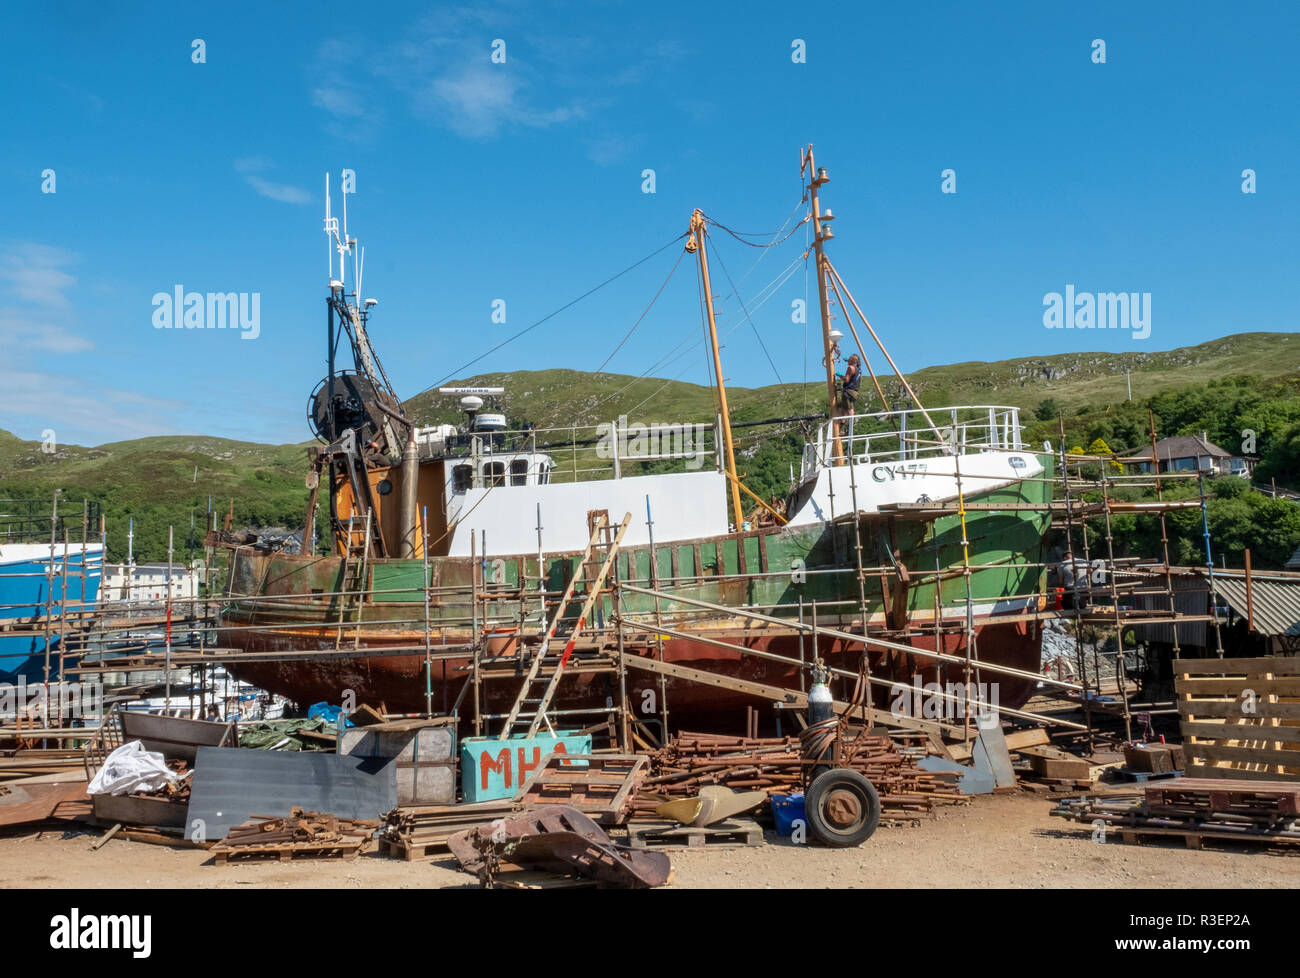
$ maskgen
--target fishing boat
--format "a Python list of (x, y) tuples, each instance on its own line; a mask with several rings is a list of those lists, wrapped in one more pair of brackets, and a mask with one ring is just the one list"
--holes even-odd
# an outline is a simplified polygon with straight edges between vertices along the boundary
[[(671, 727), (703, 727), (723, 711), (753, 706), (755, 689), (801, 690), (815, 658), (830, 665), (844, 699), (856, 671), (901, 684), (971, 678), (971, 668), (997, 669), (1000, 703), (1015, 708), (1033, 693), (1039, 662), (1044, 540), (1049, 524), (1051, 454), (1023, 444), (1018, 409), (1010, 406), (924, 407), (885, 349), (824, 252), (833, 215), (820, 209), (819, 190), (830, 178), (802, 152), (821, 308), (829, 410), (806, 442), (786, 499), (769, 502), (751, 493), (737, 473), (704, 244), (710, 223), (699, 210), (691, 216), (683, 247), (698, 259), (718, 404), (714, 420), (686, 425), (630, 424), (622, 418), (591, 427), (507, 429), (502, 388), (469, 386), (441, 388), (465, 413), (462, 424), (422, 425), (407, 416), (381, 365), (367, 329), (376, 301), (362, 298), (359, 249), (331, 213), (326, 179), (326, 230), (331, 242), (326, 376), (310, 397), (308, 414), (321, 446), (310, 449), (305, 541), (315, 539), (318, 503), (329, 553), (294, 553), (214, 534), (210, 542), (231, 547), (221, 643), (244, 651), (229, 667), (241, 679), (302, 704), (344, 698), (385, 704), (390, 712), (463, 710), (471, 683), (479, 716), (513, 718), (521, 695), (518, 682), (482, 683), (481, 663), (524, 662), (567, 601), (577, 603), (603, 556), (609, 578), (596, 584), (568, 647), (597, 652), (602, 646), (658, 663), (654, 670), (574, 670), (547, 704), (567, 719), (603, 713), (616, 701), (671, 703)], [(850, 309), (893, 368), (911, 403), (891, 408), (873, 371), (881, 411), (846, 411), (836, 389), (843, 335), (831, 325), (832, 301), (851, 326)], [(338, 369), (345, 339), (354, 366)], [(738, 683), (700, 682), (700, 674), (734, 678)], [(756, 501), (746, 513), (742, 490)]]

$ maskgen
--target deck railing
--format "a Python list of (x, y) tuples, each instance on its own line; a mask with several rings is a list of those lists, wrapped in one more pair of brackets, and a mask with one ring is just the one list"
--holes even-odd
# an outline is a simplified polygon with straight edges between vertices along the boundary
[(920, 410), (912, 409), (842, 416), (820, 426), (815, 440), (804, 447), (803, 474), (806, 480), (820, 468), (851, 458), (855, 464), (879, 464), (911, 461), (949, 455), (964, 455), (990, 451), (1012, 451), (1024, 449), (1017, 407), (979, 405)]

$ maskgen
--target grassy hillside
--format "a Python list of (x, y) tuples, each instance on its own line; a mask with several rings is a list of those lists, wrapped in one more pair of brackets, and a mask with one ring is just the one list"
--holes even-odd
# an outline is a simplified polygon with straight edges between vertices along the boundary
[[(1245, 427), (1257, 432), (1269, 475), (1296, 489), (1300, 444), (1300, 334), (1246, 333), (1163, 353), (1077, 354), (936, 366), (917, 371), (908, 378), (925, 403), (1007, 404), (1022, 407), (1030, 441), (1057, 440), (1057, 412), (1065, 416), (1069, 443), (1090, 444), (1097, 437), (1118, 450), (1142, 444), (1148, 406), (1155, 412), (1159, 436), (1205, 430), (1224, 447), (1235, 447)], [(136, 518), (136, 552), (143, 559), (165, 559), (168, 524), (175, 526), (178, 556), (187, 554), (191, 515), (201, 539), (208, 500), (223, 516), (233, 498), (235, 525), (301, 527), (305, 500), (305, 445), (267, 445), (198, 435), (154, 437), (87, 447), (60, 444), (52, 455), (0, 429), (0, 498), (49, 499), (54, 487), (63, 488), (63, 510), (79, 511), (82, 497), (100, 501), (108, 519), (110, 559), (124, 556), (127, 518)], [(454, 383), (506, 387), (501, 403), (512, 422), (528, 420), (543, 428), (595, 424), (625, 415), (643, 423), (711, 421), (716, 411), (712, 389), (676, 381), (564, 370), (483, 373)], [(741, 432), (738, 469), (760, 495), (783, 491), (791, 460), (797, 458), (801, 438), (792, 424), (777, 432)], [(735, 422), (824, 412), (824, 382), (727, 389)], [(408, 414), (422, 423), (461, 421), (455, 399), (426, 392), (406, 402)], [(890, 403), (904, 396), (896, 377), (877, 372)], [(879, 408), (869, 379), (863, 385), (864, 410)], [(1131, 371), (1134, 402), (1128, 402), (1125, 371)]]
[[(1248, 375), (1267, 380), (1295, 374), (1300, 363), (1300, 333), (1245, 333), (1167, 352), (1111, 354), (1081, 353), (988, 362), (978, 361), (924, 368), (907, 376), (924, 403), (999, 404), (1031, 409), (1051, 397), (1069, 414), (1086, 405), (1121, 402), (1127, 397), (1126, 372), (1130, 370), (1135, 401), (1175, 388), (1199, 384), (1230, 375)], [(715, 413), (713, 392), (706, 387), (674, 381), (568, 370), (481, 373), (446, 385), (505, 386), (502, 402), (509, 415), (527, 418), (540, 426), (599, 423), (626, 413), (646, 421), (705, 421)], [(825, 409), (825, 383), (776, 385), (757, 388), (727, 387), (733, 414), (740, 419), (820, 412)], [(454, 398), (424, 393), (407, 401), (408, 410), (424, 422), (459, 420)], [(891, 402), (906, 395), (882, 357), (871, 355), (871, 364)], [(869, 378), (863, 381), (864, 396), (871, 388)]]
[(0, 500), (35, 499), (48, 506), (55, 488), (62, 489), (60, 512), (71, 515), (81, 512), (83, 498), (97, 501), (106, 517), (110, 559), (124, 559), (128, 519), (135, 518), (135, 550), (139, 560), (165, 560), (169, 525), (174, 527), (176, 559), (185, 559), (189, 553), (192, 516), (198, 553), (211, 494), (213, 508), (224, 515), (233, 499), (237, 525), (301, 526), (305, 505), (305, 445), (272, 446), (199, 436), (163, 436), (107, 444), (91, 448), (60, 444), (53, 453), (43, 453), (39, 442), (18, 440), (10, 432), (0, 431)]

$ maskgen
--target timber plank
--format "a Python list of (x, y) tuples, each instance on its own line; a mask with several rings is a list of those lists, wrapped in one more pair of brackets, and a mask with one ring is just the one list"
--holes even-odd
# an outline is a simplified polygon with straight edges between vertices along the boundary
[(1242, 741), (1257, 742), (1262, 741), (1300, 744), (1300, 727), (1291, 726), (1269, 725), (1254, 723), (1228, 723), (1200, 722), (1183, 720), (1180, 724), (1180, 731), (1185, 738), (1201, 738), (1226, 741)]
[(1300, 751), (1292, 751), (1212, 744), (1191, 743), (1183, 745), (1187, 758), (1202, 758), (1215, 761), (1233, 761), (1283, 766), (1300, 769)]
[(1277, 675), (1300, 676), (1300, 657), (1278, 657), (1267, 657), (1208, 659), (1175, 659), (1172, 664), (1173, 671), (1176, 676), (1211, 675), (1257, 675), (1264, 671)]
[(1300, 678), (1267, 678), (1258, 675), (1252, 676), (1227, 678), (1175, 677), (1175, 688), (1180, 695), (1223, 695), (1235, 697), (1244, 689), (1251, 689), (1259, 699), (1266, 695), (1293, 696), (1300, 696)]

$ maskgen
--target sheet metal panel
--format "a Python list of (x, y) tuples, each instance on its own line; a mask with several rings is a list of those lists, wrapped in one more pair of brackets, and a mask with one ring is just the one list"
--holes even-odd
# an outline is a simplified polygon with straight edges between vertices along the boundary
[(289, 816), (292, 806), (347, 818), (376, 819), (397, 806), (395, 767), (391, 760), (323, 752), (267, 751), (236, 748), (199, 747), (186, 825), (187, 834), (194, 833), (197, 818), (208, 841), (224, 838), (231, 827), (246, 821), (251, 814)]

